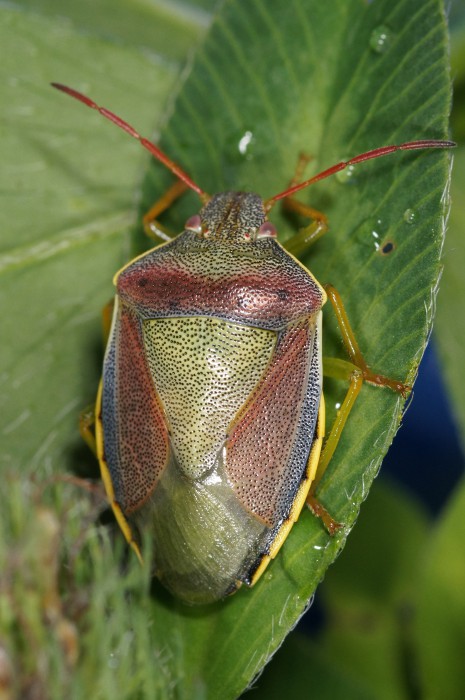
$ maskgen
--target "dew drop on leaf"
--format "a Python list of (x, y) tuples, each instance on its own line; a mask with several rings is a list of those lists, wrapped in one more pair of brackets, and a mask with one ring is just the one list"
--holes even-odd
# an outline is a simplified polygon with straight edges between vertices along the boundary
[(403, 218), (406, 223), (411, 224), (415, 223), (416, 219), (416, 213), (414, 209), (409, 208), (404, 211)]
[(350, 165), (346, 168), (336, 173), (336, 176), (335, 176), (339, 183), (344, 184), (348, 183), (352, 180), (355, 170), (355, 165)]
[(386, 52), (390, 47), (392, 43), (394, 34), (391, 29), (385, 25), (380, 25), (372, 31), (370, 38), (369, 44), (371, 49), (376, 53), (381, 54)]

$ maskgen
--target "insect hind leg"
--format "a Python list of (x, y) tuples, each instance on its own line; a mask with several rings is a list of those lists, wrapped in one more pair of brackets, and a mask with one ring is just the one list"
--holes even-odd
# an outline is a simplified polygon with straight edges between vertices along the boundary
[(332, 285), (325, 285), (326, 292), (335, 312), (345, 348), (349, 356), (349, 360), (338, 358), (323, 358), (323, 374), (333, 378), (348, 381), (349, 385), (346, 395), (338, 412), (322, 450), (314, 480), (307, 499), (307, 503), (313, 512), (321, 518), (330, 534), (334, 534), (340, 527), (327, 512), (315, 497), (315, 491), (336, 449), (347, 420), (365, 381), (379, 387), (386, 387), (406, 398), (411, 389), (410, 385), (374, 372), (369, 368), (361, 352), (349, 321), (340, 295)]

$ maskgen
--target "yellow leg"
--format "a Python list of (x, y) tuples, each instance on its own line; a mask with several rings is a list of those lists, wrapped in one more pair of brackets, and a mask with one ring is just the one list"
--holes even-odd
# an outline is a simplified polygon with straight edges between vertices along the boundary
[(95, 409), (94, 404), (81, 411), (79, 418), (79, 425), (80, 435), (95, 455), (97, 455), (97, 451), (94, 428), (95, 424)]
[[(283, 199), (283, 206), (285, 210), (294, 213), (311, 220), (310, 224), (302, 228), (290, 239), (284, 243), (284, 247), (293, 255), (297, 257), (305, 254), (308, 250), (328, 229), (328, 223), (326, 215), (320, 211), (291, 197), (287, 197)], [(303, 153), (300, 155), (295, 174), (288, 186), (290, 187), (302, 180), (303, 172), (311, 157)]]
[[(314, 492), (330, 461), (335, 451), (345, 425), (363, 384), (363, 375), (354, 366), (346, 378), (349, 382), (349, 387), (343, 402), (338, 412), (325, 443), (321, 454), (316, 473), (312, 486), (312, 491)], [(330, 371), (329, 376), (334, 376)]]
[(312, 156), (304, 152), (300, 152), (297, 163), (293, 178), (289, 181), (288, 187), (292, 187), (299, 183), (303, 180), (305, 170), (308, 164), (312, 160)]
[(336, 522), (313, 494), (311, 490), (306, 500), (307, 505), (316, 517), (320, 518), (329, 534), (333, 535), (344, 526), (343, 524)]
[(400, 394), (405, 398), (411, 390), (411, 387), (401, 382), (373, 372), (369, 368), (360, 350), (347, 316), (341, 297), (335, 288), (331, 285), (327, 284), (325, 290), (334, 309), (345, 347), (350, 359), (354, 366), (360, 370), (364, 381), (379, 386), (387, 387)]
[(345, 361), (332, 358), (324, 361), (323, 375), (349, 380), (349, 387), (344, 400), (338, 412), (325, 443), (319, 460), (317, 470), (307, 500), (307, 504), (315, 515), (321, 519), (329, 534), (333, 535), (343, 526), (334, 520), (314, 495), (317, 487), (335, 451), (348, 417), (363, 384), (363, 377), (360, 371), (350, 363)]
[(325, 290), (334, 309), (345, 347), (351, 361), (335, 358), (325, 358), (323, 364), (323, 374), (332, 378), (345, 380), (349, 382), (348, 390), (324, 445), (307, 501), (308, 505), (315, 514), (321, 518), (328, 531), (333, 535), (341, 526), (327, 512), (314, 496), (317, 487), (336, 449), (344, 427), (362, 387), (364, 381), (380, 387), (386, 387), (406, 397), (410, 390), (409, 386), (401, 382), (373, 372), (369, 368), (361, 352), (348, 319), (341, 297), (335, 288), (331, 285), (325, 285)]
[(327, 221), (325, 215), (320, 212), (297, 201), (289, 198), (283, 200), (285, 208), (302, 214), (305, 210), (305, 215), (313, 219), (312, 223), (302, 228), (290, 239), (289, 238), (282, 246), (292, 255), (299, 257), (305, 255), (310, 247), (327, 232), (328, 228)]
[[(95, 405), (90, 405), (81, 411), (79, 418), (79, 428), (81, 436), (86, 443), (95, 455), (97, 455), (95, 435), (94, 431), (95, 421)], [(114, 301), (112, 300), (106, 304), (102, 310), (102, 325), (104, 344), (106, 345), (110, 334), (114, 305)]]
[(170, 240), (172, 237), (166, 230), (156, 219), (172, 205), (174, 201), (182, 195), (187, 189), (187, 185), (180, 180), (176, 180), (160, 199), (157, 200), (147, 213), (143, 216), (143, 224), (145, 233), (152, 238), (161, 238), (164, 240)]

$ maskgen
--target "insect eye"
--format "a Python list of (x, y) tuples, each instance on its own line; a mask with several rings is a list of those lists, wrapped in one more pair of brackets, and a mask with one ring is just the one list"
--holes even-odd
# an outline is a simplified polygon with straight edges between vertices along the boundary
[(191, 217), (186, 221), (185, 225), (185, 229), (188, 230), (192, 231), (196, 233), (202, 233), (202, 227), (200, 215), (196, 214)]
[(264, 222), (260, 227), (257, 232), (257, 239), (264, 238), (277, 238), (277, 230), (274, 225), (270, 222)]

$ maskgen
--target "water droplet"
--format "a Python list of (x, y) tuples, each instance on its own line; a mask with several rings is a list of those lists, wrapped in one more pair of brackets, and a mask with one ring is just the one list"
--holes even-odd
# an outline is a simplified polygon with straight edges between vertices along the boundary
[(355, 170), (355, 165), (349, 165), (343, 170), (338, 171), (335, 176), (339, 183), (345, 184), (351, 181), (353, 177)]
[(109, 654), (108, 661), (107, 663), (109, 668), (114, 669), (118, 668), (120, 662), (117, 654), (113, 652)]
[(228, 163), (237, 164), (252, 160), (255, 154), (254, 152), (256, 145), (256, 139), (254, 135), (254, 131), (250, 128), (246, 128), (243, 126), (240, 128), (233, 128), (226, 136), (223, 142), (224, 153), (227, 157)]
[(264, 575), (264, 579), (267, 581), (269, 581), (273, 579), (273, 575), (272, 571), (268, 570), (269, 571), (266, 571)]
[(336, 402), (335, 407), (336, 410), (339, 410), (341, 406), (341, 403), (340, 402)]
[(379, 250), (381, 237), (383, 233), (384, 225), (381, 219), (377, 219), (371, 231), (371, 234), (375, 249), (377, 251)]
[(372, 31), (369, 42), (370, 47), (375, 53), (382, 54), (388, 50), (392, 44), (394, 34), (390, 28), (385, 25), (380, 25)]
[(406, 209), (403, 215), (403, 218), (406, 223), (411, 224), (415, 223), (416, 219), (416, 213), (414, 209), (410, 208)]
[(238, 145), (239, 153), (243, 156), (247, 156), (247, 152), (249, 149), (249, 147), (253, 140), (253, 135), (251, 131), (247, 131), (240, 137)]

